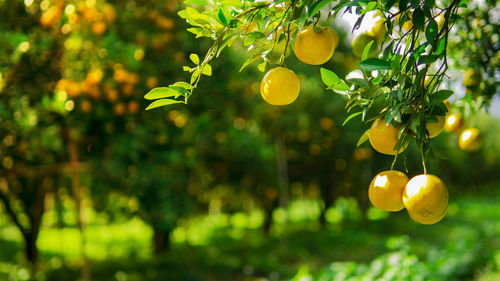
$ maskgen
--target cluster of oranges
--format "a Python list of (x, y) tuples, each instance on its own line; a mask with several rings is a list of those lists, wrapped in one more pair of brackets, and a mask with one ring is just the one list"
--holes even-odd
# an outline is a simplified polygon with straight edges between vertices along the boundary
[[(448, 192), (446, 187), (442, 181), (436, 176), (428, 174), (419, 175), (409, 180), (405, 174), (399, 171), (391, 170), (379, 173), (372, 181), (369, 187), (369, 196), (370, 200), (375, 207), (385, 211), (399, 211), (406, 208), (411, 218), (420, 223), (425, 224), (433, 224), (439, 221), (445, 216), (448, 204)], [(374, 121), (369, 132), (369, 140), (373, 148), (378, 152), (389, 155), (395, 155), (402, 152), (408, 145), (408, 142), (403, 143), (400, 147), (396, 149), (399, 138), (399, 128), (386, 123), (382, 117)], [(444, 122), (439, 121), (437, 122), (427, 123), (426, 127), (431, 137), (437, 136), (443, 128)]]
[[(104, 71), (100, 69), (96, 69), (89, 71), (84, 80), (80, 82), (72, 79), (68, 79), (64, 78), (59, 80), (56, 85), (56, 90), (67, 92), (68, 97), (75, 100), (78, 99), (79, 107), (83, 113), (90, 113), (92, 110), (92, 104), (91, 100), (95, 102), (102, 100), (103, 98), (107, 101), (112, 104), (112, 111), (117, 116), (121, 116), (125, 114), (135, 114), (139, 112), (140, 106), (138, 102), (134, 100), (127, 101), (127, 97), (131, 97), (134, 93), (135, 85), (138, 83), (139, 77), (136, 73), (129, 72), (121, 67), (117, 66), (113, 73), (113, 81), (103, 82)], [(156, 77), (151, 77), (147, 80), (146, 85), (154, 87), (158, 83)]]
[(418, 175), (409, 180), (405, 174), (399, 171), (389, 170), (380, 173), (376, 175), (370, 184), (368, 193), (370, 201), (375, 207), (385, 211), (396, 212), (405, 208), (411, 218), (417, 222), (424, 224), (433, 224), (439, 222), (446, 214), (448, 206), (448, 191), (444, 183), (436, 176), (428, 174), (424, 174)]
[(96, 35), (101, 35), (106, 32), (108, 24), (115, 21), (116, 17), (116, 12), (114, 8), (111, 4), (102, 4), (99, 8), (94, 5), (89, 5), (86, 1), (81, 1), (75, 6), (71, 4), (66, 6), (66, 2), (61, 0), (50, 6), (45, 10), (42, 13), (40, 17), (40, 24), (45, 27), (50, 27), (59, 22), (64, 10), (68, 16), (68, 23), (72, 24), (76, 24), (82, 21), (88, 23), (92, 32)]
[[(481, 134), (478, 129), (473, 127), (464, 129), (465, 123), (460, 113), (454, 113), (448, 115), (445, 122), (444, 127), (446, 131), (452, 133), (459, 134), (458, 144), (461, 149), (467, 151), (478, 151), (481, 147)], [(465, 76), (462, 84), (466, 87), (467, 91), (475, 90), (481, 82), (481, 75), (476, 69), (470, 69), (465, 72)]]
[[(307, 26), (299, 32), (296, 37), (293, 51), (297, 58), (306, 64), (315, 65), (320, 65), (326, 63), (332, 56), (339, 43), (339, 38), (336, 32), (330, 28), (320, 28), (312, 26)], [(264, 76), (261, 83), (260, 90), (263, 99), (270, 104), (275, 105), (287, 105), (295, 101), (300, 91), (300, 85), (298, 77), (292, 70), (282, 67), (276, 67), (267, 72)]]

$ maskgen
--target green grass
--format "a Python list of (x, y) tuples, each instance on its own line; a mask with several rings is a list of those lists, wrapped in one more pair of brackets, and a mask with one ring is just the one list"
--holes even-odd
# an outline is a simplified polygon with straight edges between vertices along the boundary
[[(274, 215), (275, 223), (270, 235), (266, 236), (259, 228), (263, 220), (262, 212), (210, 215), (183, 220), (172, 236), (173, 247), (163, 258), (152, 257), (151, 242), (151, 228), (136, 218), (117, 224), (91, 224), (86, 229), (85, 235), (88, 242), (85, 251), (90, 259), (94, 280), (257, 280), (262, 277), (270, 280), (299, 279), (307, 275), (316, 280), (374, 280), (383, 276), (384, 280), (497, 280), (500, 270), (500, 209), (495, 196), (486, 197), (467, 197), (455, 199), (450, 206), (447, 218), (436, 225), (426, 226), (412, 222), (404, 211), (390, 215), (370, 208), (367, 215), (370, 219), (364, 218), (353, 200), (341, 199), (328, 213), (327, 217), (330, 223), (322, 229), (317, 221), (319, 204), (313, 201), (297, 201), (292, 203), (289, 210), (277, 210)], [(79, 277), (80, 257), (80, 236), (74, 227), (59, 228), (44, 227), (37, 242), (42, 254), (37, 280), (75, 280)], [(24, 266), (20, 240), (13, 227), (4, 225), (0, 230), (0, 280), (27, 280), (27, 271)], [(407, 279), (396, 279), (406, 274)]]

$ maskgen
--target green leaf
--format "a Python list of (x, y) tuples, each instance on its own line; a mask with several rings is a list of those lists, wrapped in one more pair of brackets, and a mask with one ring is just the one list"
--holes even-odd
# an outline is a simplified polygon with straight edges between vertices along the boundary
[(412, 18), (412, 20), (414, 27), (420, 30), (424, 30), (425, 21), (425, 17), (423, 12), (420, 8), (416, 8), (413, 13)]
[(224, 26), (228, 26), (228, 22), (221, 8), (219, 8), (218, 17), (221, 22)]
[(345, 126), (346, 123), (357, 116), (358, 116), (363, 113), (362, 112), (361, 110), (360, 112), (358, 112), (354, 113), (347, 117), (345, 121), (343, 122), (342, 126)]
[(187, 83), (188, 82), (184, 82), (180, 81), (182, 82), (176, 82), (170, 86), (185, 88), (183, 89), (188, 89), (188, 90), (192, 88), (191, 84)]
[(183, 66), (183, 71), (189, 71), (192, 69), (188, 66)]
[(212, 68), (210, 64), (206, 64), (203, 68), (202, 70), (202, 74), (206, 75), (207, 76), (211, 76), (212, 74)]
[(165, 87), (158, 87), (153, 89), (144, 96), (145, 99), (149, 100), (153, 100), (163, 98), (172, 97), (176, 98), (181, 95), (181, 93), (171, 88)]
[(315, 2), (309, 9), (308, 14), (308, 18), (310, 18), (314, 16), (316, 14), (324, 7), (328, 4), (334, 1), (332, 0), (320, 0), (322, 1)]
[(453, 91), (449, 90), (440, 90), (440, 91), (433, 93), (430, 97), (430, 103), (433, 104), (438, 104), (442, 102), (448, 98), (453, 94)]
[(366, 71), (381, 70), (387, 70), (392, 68), (390, 63), (387, 61), (382, 59), (374, 58), (370, 58), (361, 62), (360, 65), (361, 69), (362, 69)]
[(367, 89), (370, 88), (370, 84), (365, 80), (360, 78), (350, 78), (346, 80), (350, 82), (351, 82), (360, 86)]
[(246, 37), (244, 41), (244, 46), (246, 47), (254, 43), (256, 40), (254, 36), (249, 35), (249, 36)]
[(147, 110), (154, 109), (152, 108), (157, 108), (163, 106), (180, 103), (182, 103), (182, 101), (180, 101), (172, 99), (159, 99), (161, 100), (157, 100), (150, 104), (146, 109)]
[(192, 53), (189, 57), (192, 62), (196, 65), (199, 65), (200, 61), (200, 60), (197, 54)]
[(239, 71), (240, 72), (245, 68), (256, 60), (261, 57), (261, 54), (260, 53), (255, 55), (251, 58), (250, 58), (246, 61), (245, 62), (242, 66)]
[(356, 147), (358, 147), (368, 140), (369, 138), (370, 133), (370, 129), (367, 129), (363, 134), (358, 141), (356, 145)]
[(372, 54), (372, 47), (375, 42), (375, 40), (373, 40), (369, 42), (365, 47), (362, 54), (362, 60), (366, 60), (370, 54), (371, 52)]
[(330, 87), (340, 82), (341, 81), (339, 77), (333, 72), (327, 69), (323, 68), (321, 68), (320, 71), (322, 80), (326, 86)]
[(373, 10), (377, 8), (377, 2), (375, 1), (371, 1), (373, 2), (369, 2), (363, 12), (363, 14), (364, 14)]
[(440, 56), (445, 53), (444, 52), (446, 47), (446, 38), (443, 36), (438, 42), (437, 49), (436, 47), (436, 52), (435, 52), (437, 56)]
[(265, 61), (263, 62), (257, 66), (258, 70), (262, 72), (265, 72), (266, 67), (267, 63), (267, 61)]
[(434, 42), (436, 37), (438, 34), (438, 26), (436, 22), (432, 17), (431, 19), (430, 19), (425, 31), (425, 34), (427, 41), (432, 42)]

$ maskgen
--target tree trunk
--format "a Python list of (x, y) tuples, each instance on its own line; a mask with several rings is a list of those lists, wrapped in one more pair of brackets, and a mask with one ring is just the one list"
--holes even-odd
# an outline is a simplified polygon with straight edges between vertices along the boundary
[(328, 185), (323, 184), (320, 188), (321, 192), (321, 196), (323, 200), (324, 204), (323, 208), (321, 209), (320, 218), (320, 223), (323, 228), (326, 224), (326, 212), (333, 204), (332, 187)]
[(270, 204), (266, 204), (265, 209), (265, 218), (263, 226), (263, 230), (265, 235), (269, 235), (272, 225), (273, 216), (272, 218), (273, 212), (276, 208), (278, 204), (278, 200), (274, 200), (271, 202), (268, 203)]
[(153, 241), (154, 251), (155, 255), (160, 256), (166, 253), (170, 248), (170, 237), (171, 231), (170, 229), (166, 230), (158, 227), (154, 227), (154, 232)]
[(67, 130), (66, 136), (68, 144), (67, 147), (70, 160), (72, 188), (73, 198), (75, 202), (75, 211), (77, 222), (77, 224), (81, 239), (80, 241), (82, 262), (83, 261), (81, 273), (82, 273), (82, 280), (87, 281), (91, 281), (91, 271), (89, 262), (85, 252), (86, 241), (85, 234), (85, 223), (82, 214), (81, 194), (80, 173), (78, 166), (79, 161), (77, 145), (75, 141), (71, 137)]

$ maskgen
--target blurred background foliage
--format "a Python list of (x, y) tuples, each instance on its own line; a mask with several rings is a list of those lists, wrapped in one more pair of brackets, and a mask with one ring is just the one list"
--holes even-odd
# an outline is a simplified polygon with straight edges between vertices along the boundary
[[(441, 155), (429, 158), (428, 169), (447, 183), (452, 197), (447, 218), (435, 226), (419, 226), (402, 213), (391, 214), (372, 208), (367, 197), (367, 187), (374, 175), (388, 168), (393, 159), (376, 153), (366, 144), (356, 148), (358, 137), (368, 128), (358, 120), (342, 126), (345, 117), (343, 97), (324, 91), (318, 68), (299, 63), (292, 54), (286, 62), (299, 76), (303, 93), (293, 105), (276, 108), (263, 102), (259, 94), (261, 74), (255, 67), (237, 71), (247, 58), (241, 41), (213, 63), (213, 76), (200, 82), (198, 92), (188, 105), (144, 112), (146, 90), (186, 77), (181, 68), (190, 53), (203, 53), (210, 45), (209, 40), (195, 40), (176, 13), (183, 4), (176, 1), (30, 0), (18, 1), (0, 0), (0, 241), (0, 280), (377, 280), (498, 280), (500, 276), (500, 208), (497, 203), (500, 193), (500, 123), (497, 117), (478, 112), (471, 123), (483, 133), (483, 148), (471, 154), (457, 149), (457, 136), (443, 133), (432, 142)], [(491, 33), (484, 11), (467, 12), (469, 29), (460, 30), (461, 44), (483, 43), (475, 48), (450, 47), (451, 57), (463, 58), (463, 51), (470, 52), (467, 63), (457, 61), (451, 81), (461, 83), (462, 72), (489, 59), (498, 60), (498, 53), (478, 30)], [(337, 27), (342, 42), (327, 67), (342, 76), (356, 68), (360, 61), (351, 54), (347, 28)], [(408, 177), (421, 173), (420, 157), (413, 143), (407, 153)], [(471, 100), (462, 88), (454, 97), (454, 111), (466, 111)], [(494, 98), (497, 90), (494, 70), (484, 70), (489, 76), (480, 88)], [(404, 170), (402, 162), (396, 168)]]

